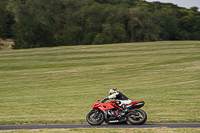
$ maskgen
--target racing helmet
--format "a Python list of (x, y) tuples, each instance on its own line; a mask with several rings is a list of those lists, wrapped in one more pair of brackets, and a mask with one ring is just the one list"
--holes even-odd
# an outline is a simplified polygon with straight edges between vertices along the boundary
[(118, 92), (117, 88), (112, 88), (111, 90), (110, 88), (109, 95), (111, 95)]

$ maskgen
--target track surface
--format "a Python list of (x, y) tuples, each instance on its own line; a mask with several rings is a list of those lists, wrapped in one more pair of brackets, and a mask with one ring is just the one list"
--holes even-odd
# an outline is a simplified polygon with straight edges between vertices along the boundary
[(0, 130), (4, 130), (21, 129), (34, 129), (53, 128), (149, 128), (160, 127), (177, 128), (200, 128), (200, 123), (178, 123), (176, 124), (150, 124), (138, 125), (122, 124), (104, 124), (97, 126), (92, 126), (88, 124), (73, 124), (51, 125), (0, 125)]

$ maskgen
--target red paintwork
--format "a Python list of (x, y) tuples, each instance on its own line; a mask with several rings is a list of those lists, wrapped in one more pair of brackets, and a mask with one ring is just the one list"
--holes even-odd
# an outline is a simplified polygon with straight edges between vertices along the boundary
[[(114, 109), (114, 105), (115, 106), (120, 109), (123, 109), (121, 107), (117, 106), (115, 102), (113, 101), (112, 101), (105, 103), (99, 103), (99, 100), (97, 100), (94, 105), (93, 108), (94, 109), (98, 109), (102, 111), (107, 110)], [(140, 102), (144, 102), (142, 101), (134, 101), (130, 104), (129, 104), (125, 106), (133, 105)]]

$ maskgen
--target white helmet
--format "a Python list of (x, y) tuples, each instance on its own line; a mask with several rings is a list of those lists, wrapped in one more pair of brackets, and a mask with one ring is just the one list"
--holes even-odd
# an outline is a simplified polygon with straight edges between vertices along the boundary
[(110, 88), (109, 95), (110, 95), (118, 92), (117, 88), (112, 88), (111, 90)]

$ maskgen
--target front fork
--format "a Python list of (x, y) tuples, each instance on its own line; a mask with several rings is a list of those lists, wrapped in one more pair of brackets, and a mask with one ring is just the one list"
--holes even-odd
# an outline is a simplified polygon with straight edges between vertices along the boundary
[(98, 119), (100, 112), (99, 114), (99, 110), (95, 110), (95, 115)]

